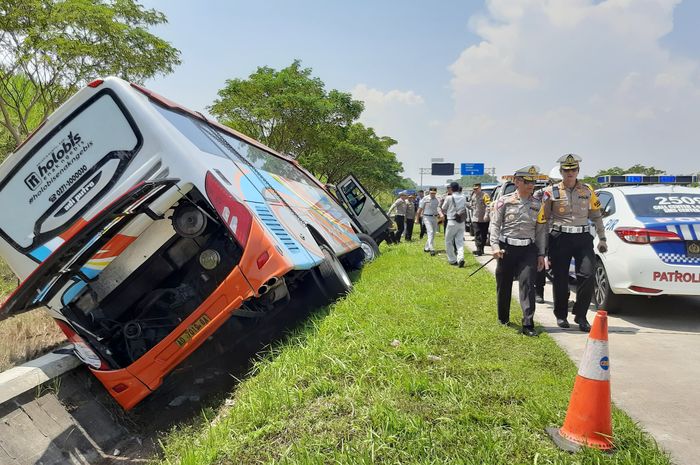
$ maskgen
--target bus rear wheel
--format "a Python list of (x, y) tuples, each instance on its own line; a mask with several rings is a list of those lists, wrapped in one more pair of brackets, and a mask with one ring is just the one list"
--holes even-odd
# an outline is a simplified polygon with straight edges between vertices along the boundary
[(318, 289), (328, 302), (331, 302), (352, 290), (352, 283), (347, 272), (340, 261), (331, 248), (326, 245), (321, 245), (320, 248), (324, 256), (324, 260), (312, 273), (312, 278), (315, 282)]

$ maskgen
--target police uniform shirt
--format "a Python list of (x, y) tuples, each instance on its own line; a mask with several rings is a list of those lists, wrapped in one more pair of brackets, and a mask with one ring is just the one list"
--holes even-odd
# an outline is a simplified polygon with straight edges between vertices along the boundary
[(552, 226), (587, 226), (590, 218), (594, 223), (598, 237), (605, 237), (605, 231), (602, 219), (602, 215), (600, 202), (590, 186), (577, 180), (576, 184), (571, 188), (566, 188), (563, 182), (545, 188), (542, 198), (543, 201), (538, 221)]
[(454, 220), (456, 215), (460, 211), (465, 211), (466, 207), (466, 199), (462, 193), (456, 192), (446, 198), (442, 206), (444, 212), (448, 220)]
[(531, 195), (528, 199), (521, 199), (517, 191), (500, 198), (493, 207), (493, 213), (489, 227), (491, 248), (494, 252), (500, 250), (499, 239), (503, 237), (514, 239), (529, 239), (536, 244), (539, 255), (545, 255), (546, 225), (538, 222), (538, 215), (541, 209), (542, 203)]
[(406, 212), (406, 203), (407, 203), (405, 199), (398, 198), (392, 205), (389, 210), (390, 213), (395, 210), (397, 216), (405, 216)]
[(412, 200), (406, 200), (406, 210), (405, 217), (408, 219), (414, 219), (415, 215), (415, 206)]
[(473, 218), (473, 222), (488, 222), (488, 214), (487, 216), (488, 207), (491, 201), (490, 197), (486, 193), (482, 192), (478, 194), (473, 193), (471, 197), (471, 206)]
[(422, 215), (429, 216), (437, 216), (438, 212), (438, 208), (439, 202), (437, 198), (432, 198), (429, 196), (424, 196), (421, 200), (419, 205), (419, 209), (423, 209)]

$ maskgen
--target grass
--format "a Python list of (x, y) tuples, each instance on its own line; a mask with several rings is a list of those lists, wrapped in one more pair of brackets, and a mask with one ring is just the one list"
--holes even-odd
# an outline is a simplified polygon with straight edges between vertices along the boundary
[[(350, 296), (315, 314), (305, 325), (259, 359), (250, 377), (240, 384), (218, 411), (204, 411), (200, 422), (174, 430), (162, 438), (163, 452), (162, 463), (187, 465), (256, 463), (351, 464), (375, 463), (406, 464), (669, 464), (669, 459), (637, 425), (621, 411), (614, 409), (613, 418), (616, 452), (610, 455), (588, 449), (573, 455), (556, 449), (544, 431), (547, 426), (562, 425), (577, 369), (550, 337), (528, 338), (497, 324), (494, 278), (485, 270), (466, 281), (467, 274), (478, 265), (470, 256), (465, 270), (448, 266), (443, 254), (432, 258), (421, 251), (422, 242), (383, 248), (383, 255), (365, 268)], [(512, 321), (520, 321), (520, 308), (513, 302)]]
[[(0, 321), (0, 372), (19, 364), (26, 362), (50, 351), (65, 341), (65, 337), (51, 317), (45, 312), (41, 310), (34, 310)], [(5, 262), (0, 259), (0, 302), (10, 293), (14, 290), (17, 284), (17, 279)]]

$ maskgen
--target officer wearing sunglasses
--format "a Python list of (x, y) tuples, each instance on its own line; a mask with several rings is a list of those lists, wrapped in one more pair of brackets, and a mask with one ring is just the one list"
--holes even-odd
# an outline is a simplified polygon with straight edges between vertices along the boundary
[(592, 299), (594, 288), (595, 257), (593, 247), (593, 237), (590, 232), (589, 220), (593, 222), (599, 241), (598, 248), (601, 253), (608, 251), (599, 200), (590, 185), (584, 184), (577, 179), (581, 157), (574, 154), (566, 154), (558, 159), (562, 181), (546, 188), (543, 195), (543, 202), (538, 221), (549, 226), (548, 247), (553, 276), (554, 312), (559, 327), (570, 328), (567, 318), (568, 308), (568, 278), (570, 262), (574, 258), (577, 281), (576, 301), (573, 308), (574, 320), (579, 326), (580, 331), (590, 332), (590, 325), (586, 317), (588, 308)]
[(535, 280), (537, 271), (545, 266), (544, 254), (545, 256), (546, 225), (537, 222), (542, 202), (533, 196), (534, 186), (539, 170), (538, 166), (527, 166), (515, 172), (514, 177), (516, 191), (500, 198), (493, 207), (489, 232), (492, 255), (498, 259), (496, 271), (498, 317), (501, 324), (508, 325), (509, 319), (513, 279), (517, 279), (519, 283), (519, 298), (523, 314), (522, 331), (526, 336), (537, 336), (534, 326), (535, 298)]

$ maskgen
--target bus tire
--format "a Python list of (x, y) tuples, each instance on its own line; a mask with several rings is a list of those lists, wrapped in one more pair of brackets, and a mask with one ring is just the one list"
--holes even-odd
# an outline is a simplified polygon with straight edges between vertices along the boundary
[(338, 258), (330, 247), (324, 244), (320, 248), (324, 256), (324, 261), (313, 271), (313, 278), (316, 283), (318, 290), (325, 296), (328, 301), (332, 301), (348, 293), (352, 290), (352, 283), (347, 272)]
[(364, 256), (362, 261), (362, 265), (364, 265), (375, 260), (380, 254), (378, 245), (374, 239), (370, 235), (359, 233), (358, 238), (361, 243), (361, 248), (364, 253)]

